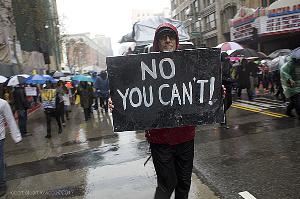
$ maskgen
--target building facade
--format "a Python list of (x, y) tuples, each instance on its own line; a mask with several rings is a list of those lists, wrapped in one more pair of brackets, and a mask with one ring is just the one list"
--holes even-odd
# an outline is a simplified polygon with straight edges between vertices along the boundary
[(1, 75), (8, 76), (9, 76), (22, 72), (22, 55), (20, 47), (20, 43), (18, 40), (16, 32), (16, 26), (15, 19), (12, 12), (11, 13), (12, 8), (12, 4), (11, 0), (1, 0), (0, 3), (0, 71)]
[(239, 10), (237, 14), (231, 21), (231, 40), (238, 42), (246, 47), (258, 50), (268, 54), (278, 49), (286, 48), (293, 49), (300, 46), (300, 26), (300, 2), (293, 0), (279, 0), (275, 1), (267, 7), (258, 8), (254, 9), (243, 7)]
[(101, 53), (105, 56), (113, 56), (113, 54), (111, 42), (111, 38), (107, 37), (103, 35), (95, 35), (95, 38), (93, 40), (101, 50)]
[(86, 70), (99, 72), (106, 69), (106, 58), (105, 51), (99, 47), (95, 41), (91, 39), (89, 33), (83, 33), (79, 34), (66, 35), (64, 38), (64, 44), (63, 49), (65, 49), (65, 52), (63, 52), (63, 57), (66, 57), (66, 61), (65, 65), (69, 67), (70, 71), (73, 73), (78, 72), (83, 74)]
[(59, 25), (56, 4), (56, 0), (34, 0), (30, 1), (24, 0), (12, 0), (13, 12), (15, 17), (16, 23), (16, 27), (17, 35), (20, 41), (21, 47), (23, 54), (25, 68), (27, 72), (34, 70), (36, 70), (40, 73), (55, 71), (60, 69), (61, 58)]
[(252, 8), (256, 9), (256, 8), (264, 6), (268, 6), (277, 0), (274, 0), (210, 0), (171, 0), (171, 17), (178, 20), (186, 22), (185, 23), (188, 31), (190, 35), (191, 39), (198, 48), (204, 46), (209, 47), (213, 47), (221, 43), (226, 41), (230, 41), (230, 21), (237, 13), (239, 9), (243, 7)]
[(138, 21), (140, 21), (146, 19), (150, 17), (157, 16), (166, 17), (170, 17), (170, 9), (168, 8), (163, 8), (161, 12), (153, 11), (155, 10), (145, 9), (136, 9), (132, 10), (132, 14), (131, 18), (132, 24), (133, 24)]

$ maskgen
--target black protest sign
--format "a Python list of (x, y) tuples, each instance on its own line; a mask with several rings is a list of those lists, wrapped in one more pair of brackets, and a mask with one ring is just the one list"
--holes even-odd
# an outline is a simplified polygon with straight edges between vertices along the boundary
[(220, 50), (216, 49), (198, 49), (194, 50), (189, 50), (169, 52), (144, 54), (112, 57), (106, 59), (110, 84), (111, 97), (114, 105), (113, 115), (114, 131), (142, 130), (158, 128), (164, 128), (220, 122), (223, 120), (223, 111), (221, 77)]

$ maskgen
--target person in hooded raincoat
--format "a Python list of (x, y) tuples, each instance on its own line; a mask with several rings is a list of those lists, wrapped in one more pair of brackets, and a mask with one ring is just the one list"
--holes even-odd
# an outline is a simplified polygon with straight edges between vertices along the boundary
[(288, 98), (289, 98), (290, 102), (287, 108), (286, 113), (288, 116), (293, 117), (292, 111), (295, 107), (298, 117), (299, 120), (300, 118), (300, 59), (299, 57), (297, 58), (293, 58), (281, 67), (280, 72), (281, 79), (282, 85), (284, 91), (284, 95)]
[[(184, 127), (166, 128), (147, 130), (145, 135), (150, 144), (152, 158), (157, 177), (157, 187), (154, 195), (154, 199), (169, 199), (175, 190), (175, 199), (187, 199), (189, 193), (191, 182), (191, 178), (193, 166), (194, 148), (195, 126), (182, 126)], [(177, 50), (179, 45), (179, 41), (177, 29), (172, 24), (164, 23), (159, 25), (155, 33), (153, 44), (153, 50), (156, 52), (162, 52), (166, 51), (168, 52)], [(109, 102), (109, 107), (112, 111), (114, 107), (111, 99)], [(224, 95), (225, 93), (225, 87), (224, 89)]]

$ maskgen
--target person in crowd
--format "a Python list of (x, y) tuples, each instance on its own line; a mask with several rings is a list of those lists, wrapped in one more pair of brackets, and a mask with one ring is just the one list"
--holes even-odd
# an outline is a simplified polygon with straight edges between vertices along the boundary
[(56, 101), (57, 99), (56, 104), (56, 113), (60, 119), (62, 123), (63, 127), (64, 126), (66, 125), (64, 116), (65, 112), (64, 105), (64, 94), (65, 96), (64, 82), (60, 80), (59, 80), (57, 84), (56, 93), (57, 96)]
[[(54, 117), (55, 117), (59, 129), (58, 134), (61, 134), (62, 132), (62, 128), (61, 119), (60, 115), (56, 113), (57, 109), (56, 107), (56, 103), (59, 101), (58, 96), (55, 92), (54, 100), (47, 97), (48, 99), (44, 100), (46, 99), (42, 96), (42, 102), (44, 110), (46, 116), (47, 126), (47, 136), (46, 134), (45, 138), (51, 138), (51, 118)], [(46, 87), (43, 89), (42, 94), (48, 93), (46, 89), (51, 89), (53, 90), (48, 92), (51, 92), (56, 90), (55, 89), (52, 83), (48, 81), (46, 83)], [(48, 96), (50, 95), (48, 94), (47, 94)]]
[(238, 89), (237, 93), (239, 98), (241, 97), (242, 89), (247, 89), (248, 99), (251, 100), (252, 100), (252, 94), (251, 90), (250, 77), (251, 69), (247, 63), (247, 61), (246, 59), (242, 59), (240, 64), (237, 69), (237, 75)]
[(250, 72), (250, 88), (252, 96), (253, 97), (257, 96), (256, 95), (256, 93), (255, 89), (257, 85), (258, 79), (258, 72), (259, 70), (258, 65), (256, 60), (259, 58), (249, 58), (247, 62), (248, 62), (247, 64), (247, 68), (249, 68)]
[(227, 121), (226, 112), (230, 107), (232, 103), (232, 89), (234, 80), (232, 79), (231, 74), (232, 65), (231, 64), (227, 53), (226, 52), (222, 52), (221, 55), (222, 73), (222, 84), (225, 86), (227, 95), (226, 96), (223, 100), (224, 104), (224, 120), (221, 124), (221, 126), (227, 129), (229, 128), (227, 124)]
[(93, 84), (94, 100), (94, 104), (93, 106), (94, 110), (98, 110), (99, 106), (99, 101), (98, 101), (100, 96), (99, 95), (99, 87), (100, 87), (98, 79), (99, 79), (99, 75), (98, 77), (97, 72), (93, 72), (92, 74), (92, 78), (94, 82)]
[(15, 110), (15, 106), (13, 104), (14, 100), (13, 102), (13, 93), (11, 88), (6, 86), (3, 86), (3, 99), (7, 101), (9, 104), (14, 114)]
[(291, 58), (291, 60), (290, 60), (280, 68), (280, 73), (282, 85), (284, 91), (284, 95), (288, 98), (289, 98), (290, 103), (287, 107), (286, 114), (291, 117), (295, 117), (296, 116), (292, 114), (292, 111), (295, 107), (298, 118), (300, 121), (300, 57), (299, 55), (295, 55), (295, 57), (292, 53)]
[(29, 135), (27, 131), (27, 110), (29, 107), (29, 103), (27, 100), (27, 98), (25, 92), (24, 84), (20, 84), (17, 88), (16, 86), (13, 92), (13, 98), (15, 109), (18, 115), (18, 123), (21, 134), (23, 137)]
[(3, 99), (4, 99), (4, 87), (3, 83), (0, 83), (0, 98)]
[(71, 109), (71, 99), (72, 95), (71, 93), (71, 89), (66, 87), (67, 86), (62, 87), (64, 88), (64, 93), (63, 97), (64, 105), (64, 110), (67, 121), (68, 120), (70, 119), (69, 117), (69, 113)]
[(86, 82), (80, 82), (80, 84), (78, 88), (77, 93), (80, 97), (80, 103), (82, 107), (84, 110), (84, 115), (85, 121), (88, 121), (89, 118), (91, 118), (91, 108), (93, 101), (93, 90), (91, 86)]
[[(169, 199), (175, 190), (175, 199), (187, 199), (190, 188), (194, 154), (194, 148), (195, 126), (184, 126), (182, 127), (170, 128), (154, 129), (146, 131), (146, 137), (150, 144), (152, 158), (157, 177), (157, 185), (154, 197), (154, 199)], [(153, 43), (153, 50), (157, 52), (174, 51), (178, 49), (179, 39), (177, 29), (172, 24), (166, 23), (162, 23), (156, 30)], [(113, 103), (110, 99), (109, 102), (109, 107), (111, 110), (114, 108)]]
[(0, 99), (0, 197), (6, 194), (6, 188), (7, 190), (6, 184), (5, 173), (4, 152), (5, 132), (5, 123), (7, 123), (11, 133), (11, 136), (14, 142), (18, 143), (22, 141), (22, 137), (15, 120), (11, 109), (7, 101)]
[(104, 109), (107, 114), (108, 110), (108, 106), (109, 92), (109, 83), (106, 71), (102, 71), (100, 74), (98, 79), (97, 80), (99, 84), (99, 90), (100, 102), (100, 106)]
[[(275, 94), (274, 95), (276, 99), (279, 99), (283, 101), (284, 103), (286, 102), (286, 98), (283, 92), (283, 89), (280, 78), (280, 70), (276, 70), (272, 72), (273, 81), (274, 85), (276, 85), (277, 90)], [(279, 97), (280, 95), (280, 98)]]

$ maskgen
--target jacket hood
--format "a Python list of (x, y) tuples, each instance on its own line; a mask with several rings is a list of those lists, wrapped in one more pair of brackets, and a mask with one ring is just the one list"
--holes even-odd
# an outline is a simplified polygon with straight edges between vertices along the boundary
[(175, 32), (176, 36), (176, 49), (178, 49), (179, 43), (179, 41), (178, 32), (176, 27), (169, 23), (164, 23), (160, 25), (159, 25), (156, 30), (155, 33), (153, 44), (153, 50), (156, 52), (160, 51), (159, 50), (158, 41), (159, 37), (158, 39), (158, 33), (164, 29), (170, 29), (170, 30)]

